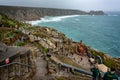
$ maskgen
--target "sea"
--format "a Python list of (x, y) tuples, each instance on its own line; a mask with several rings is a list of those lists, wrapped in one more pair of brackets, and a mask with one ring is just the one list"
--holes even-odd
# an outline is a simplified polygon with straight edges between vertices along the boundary
[(120, 12), (106, 12), (107, 15), (76, 15), (58, 16), (45, 16), (45, 17), (40, 19), (40, 20), (33, 21), (29, 21), (32, 25), (39, 26), (48, 27), (53, 28), (65, 34), (66, 36), (74, 41), (79, 42), (81, 40), (87, 45), (96, 50), (101, 51), (113, 57), (115, 57), (120, 58)]

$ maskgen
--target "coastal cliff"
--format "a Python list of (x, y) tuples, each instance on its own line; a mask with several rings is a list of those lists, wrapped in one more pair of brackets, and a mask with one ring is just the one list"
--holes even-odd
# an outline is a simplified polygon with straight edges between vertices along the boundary
[(64, 9), (60, 9), (50, 8), (45, 8), (31, 7), (25, 7), (11, 6), (0, 6), (0, 13), (6, 14), (6, 15), (15, 20), (21, 21), (28, 20), (36, 20), (42, 18), (40, 17), (51, 16), (56, 16), (71, 15), (104, 15), (106, 14), (102, 11), (93, 11), (87, 12), (79, 10)]
[[(104, 65), (102, 70), (106, 69), (106, 67), (112, 68), (116, 68), (117, 71), (118, 69), (118, 73), (119, 75), (120, 65), (119, 58), (113, 58), (109, 56), (102, 52), (94, 50), (86, 45), (81, 41), (82, 42), (75, 42), (65, 36), (66, 35), (54, 29), (46, 27), (38, 26), (31, 26), (30, 24), (22, 23), (19, 22), (11, 19), (3, 14), (0, 14), (0, 37), (0, 42), (7, 44), (5, 45), (14, 46), (23, 46), (29, 48), (30, 48), (30, 50), (34, 52), (36, 67), (37, 68), (35, 74), (30, 76), (34, 79), (33, 80), (45, 79), (48, 80), (67, 80), (69, 79), (74, 80), (72, 79), (81, 80), (91, 80), (91, 77), (90, 68), (92, 64), (97, 62), (101, 68), (101, 64)], [(77, 46), (80, 46), (80, 49), (77, 48)]]

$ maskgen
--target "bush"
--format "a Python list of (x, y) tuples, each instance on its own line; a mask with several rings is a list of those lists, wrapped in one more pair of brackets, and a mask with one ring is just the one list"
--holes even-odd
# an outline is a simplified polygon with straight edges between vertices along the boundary
[(102, 62), (106, 65), (106, 66), (110, 68), (114, 68), (116, 64), (114, 60), (112, 59), (107, 59)]
[(0, 14), (0, 22), (2, 20), (2, 16)]
[(47, 48), (43, 48), (43, 52), (45, 56), (48, 51), (48, 49)]
[(14, 45), (16, 46), (21, 46), (25, 45), (25, 42), (19, 42)]
[(16, 30), (15, 29), (14, 33), (18, 34), (22, 32), (20, 30)]
[[(90, 51), (93, 55), (94, 56), (100, 56), (102, 58), (103, 62), (103, 64), (107, 65), (106, 66), (111, 68), (112, 66), (114, 68), (116, 64), (114, 59), (108, 56), (107, 58), (107, 55), (105, 53), (96, 51), (92, 49)], [(97, 62), (97, 59), (96, 60)]]

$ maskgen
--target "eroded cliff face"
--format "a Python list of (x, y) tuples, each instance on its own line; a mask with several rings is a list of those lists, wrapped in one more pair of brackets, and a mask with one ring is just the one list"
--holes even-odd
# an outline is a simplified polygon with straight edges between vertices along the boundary
[(6, 14), (8, 16), (13, 19), (21, 21), (28, 20), (36, 20), (42, 18), (40, 17), (49, 16), (55, 16), (70, 15), (104, 15), (106, 14), (102, 11), (93, 11), (87, 12), (79, 10), (75, 10), (65, 9), (61, 9), (47, 8), (43, 8), (29, 7), (21, 7), (13, 6), (15, 7), (11, 6), (0, 6), (0, 13)]

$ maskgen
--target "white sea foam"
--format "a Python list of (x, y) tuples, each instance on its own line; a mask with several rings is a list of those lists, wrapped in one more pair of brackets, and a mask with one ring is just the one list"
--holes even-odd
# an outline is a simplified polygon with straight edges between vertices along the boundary
[(27, 21), (25, 22), (33, 25), (37, 25), (40, 21), (41, 20), (37, 20), (33, 21)]
[(33, 25), (37, 25), (38, 23), (45, 22), (55, 22), (62, 21), (62, 20), (67, 18), (76, 17), (80, 15), (69, 15), (67, 16), (63, 16), (51, 17), (45, 17), (40, 19), (42, 20), (29, 21), (26, 22), (29, 23)]

